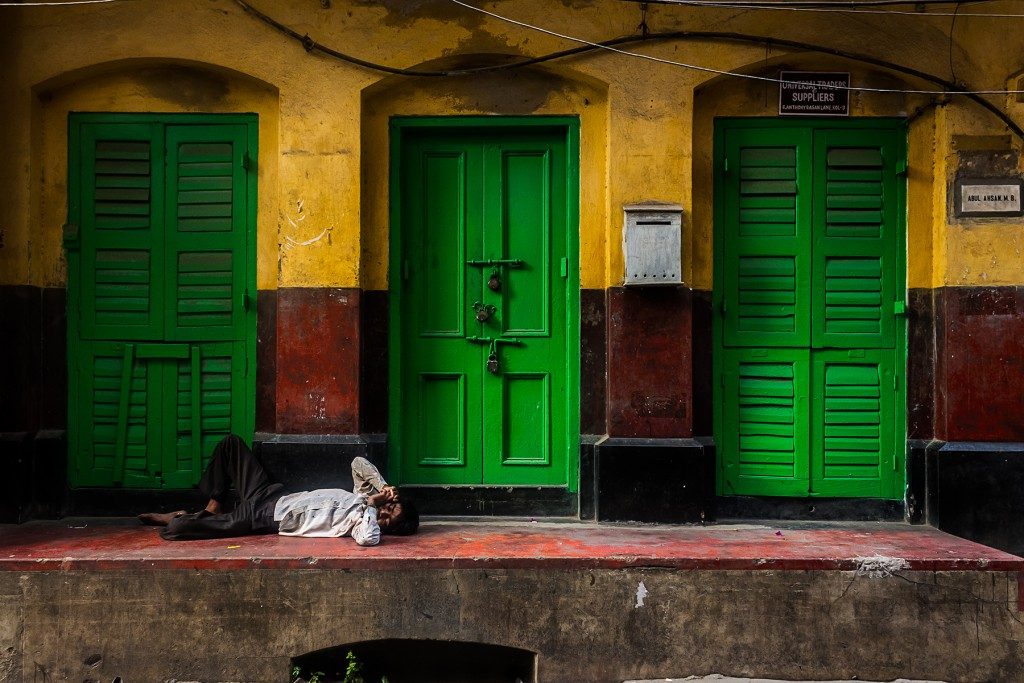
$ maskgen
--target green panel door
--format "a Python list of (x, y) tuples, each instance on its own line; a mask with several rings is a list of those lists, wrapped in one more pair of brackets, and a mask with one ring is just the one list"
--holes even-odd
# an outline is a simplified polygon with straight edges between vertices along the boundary
[(248, 301), (254, 277), (255, 178), (246, 168), (255, 156), (255, 117), (76, 115), (72, 117), (68, 240), (71, 484), (78, 486), (187, 487), (195, 484), (214, 444), (227, 433), (252, 434), (254, 391), (252, 369), (255, 318)]
[(905, 207), (901, 171), (905, 163), (905, 132), (901, 123), (823, 122), (814, 124), (749, 120), (719, 122), (716, 134), (716, 303), (722, 316), (715, 330), (717, 387), (715, 430), (720, 452), (722, 493), (751, 495), (900, 497), (904, 411), (898, 372), (904, 361), (904, 328), (898, 317), (905, 289), (903, 245)]
[(392, 448), (400, 463), (402, 482), (423, 484), (568, 485), (569, 452), (576, 430), (571, 416), (575, 391), (569, 391), (570, 296), (577, 292), (569, 277), (570, 168), (565, 128), (456, 129), (443, 126), (407, 129), (401, 137), (398, 186), (400, 225), (393, 262), (393, 323), (399, 331), (397, 365), (393, 365)]

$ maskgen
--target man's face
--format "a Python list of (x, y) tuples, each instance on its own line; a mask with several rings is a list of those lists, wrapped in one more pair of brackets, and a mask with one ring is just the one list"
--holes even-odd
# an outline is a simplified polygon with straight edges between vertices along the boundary
[(383, 532), (400, 519), (402, 512), (402, 507), (400, 502), (386, 502), (378, 508), (378, 525)]

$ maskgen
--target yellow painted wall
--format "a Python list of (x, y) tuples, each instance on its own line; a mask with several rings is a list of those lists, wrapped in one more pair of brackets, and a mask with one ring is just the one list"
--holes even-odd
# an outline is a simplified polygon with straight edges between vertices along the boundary
[[(777, 90), (766, 84), (614, 54), (589, 54), (499, 76), (450, 79), (392, 77), (311, 52), (248, 15), (232, 0), (181, 0), (171, 3), (122, 2), (61, 8), (0, 8), (0, 155), (0, 187), (0, 284), (63, 285), (66, 277), (59, 232), (66, 215), (66, 117), (68, 111), (251, 111), (260, 114), (258, 287), (387, 287), (387, 118), (396, 114), (569, 114), (581, 117), (581, 286), (595, 289), (622, 283), (621, 205), (649, 199), (684, 206), (684, 278), (691, 287), (709, 290), (712, 282), (711, 137), (714, 116), (774, 116)], [(853, 94), (854, 116), (910, 116), (910, 167), (908, 171), (908, 285), (914, 287), (1024, 283), (1020, 220), (959, 220), (951, 217), (947, 192), (960, 161), (956, 142), (1008, 134), (1003, 124), (957, 96), (941, 102), (927, 95)], [(651, 6), (644, 16), (639, 4), (617, 0), (500, 0), (485, 7), (525, 21), (595, 40), (633, 33), (644, 19), (650, 31), (715, 30), (802, 40), (874, 55), (950, 78), (949, 17), (823, 14)], [(252, 0), (253, 4), (300, 33), (365, 59), (397, 66), (450, 67), (546, 53), (575, 46), (573, 42), (470, 12), (445, 0), (334, 0), (326, 10), (318, 0)], [(821, 54), (702, 39), (622, 46), (664, 60), (772, 76), (781, 67), (852, 71), (855, 83), (886, 88), (932, 88), (925, 82)], [(957, 77), (976, 88), (1005, 88), (1024, 67), (1024, 32), (1004, 32), (993, 42), (993, 20), (959, 17), (952, 54)], [(992, 97), (1024, 123), (1024, 106), (1014, 98)], [(1014, 8), (1013, 2), (985, 3), (984, 12)]]

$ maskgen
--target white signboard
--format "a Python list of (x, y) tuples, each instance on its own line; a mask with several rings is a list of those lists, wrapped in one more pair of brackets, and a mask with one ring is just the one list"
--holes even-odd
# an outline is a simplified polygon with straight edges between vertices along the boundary
[(957, 194), (957, 216), (979, 217), (1020, 216), (1022, 212), (1021, 191), (1022, 185), (1020, 180), (994, 179), (965, 179), (958, 182), (959, 190)]

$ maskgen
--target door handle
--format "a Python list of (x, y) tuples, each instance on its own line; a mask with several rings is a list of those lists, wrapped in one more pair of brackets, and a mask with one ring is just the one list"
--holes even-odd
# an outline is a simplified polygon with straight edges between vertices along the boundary
[(477, 267), (496, 266), (505, 266), (511, 268), (520, 268), (524, 266), (524, 261), (517, 259), (485, 259), (481, 260), (467, 260), (466, 265)]

